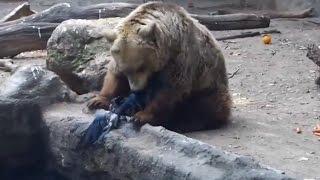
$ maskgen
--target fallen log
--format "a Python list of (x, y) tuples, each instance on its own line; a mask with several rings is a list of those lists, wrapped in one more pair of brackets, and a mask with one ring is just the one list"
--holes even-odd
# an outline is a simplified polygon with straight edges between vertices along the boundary
[(63, 21), (70, 19), (95, 19), (111, 17), (123, 17), (127, 15), (134, 9), (138, 6), (134, 4), (120, 3), (113, 3), (99, 4), (85, 7), (73, 8), (67, 3), (63, 3), (54, 6), (50, 8), (39, 13), (16, 20), (3, 23), (0, 24), (0, 57), (12, 57), (22, 52), (36, 50), (46, 49), (47, 41), (51, 35), (52, 31)]
[[(63, 3), (54, 6), (46, 10), (39, 13), (16, 20), (7, 22), (0, 24), (0, 47), (2, 50), (0, 53), (0, 57), (14, 56), (22, 52), (34, 50), (45, 49), (46, 47), (46, 42), (50, 36), (50, 34), (57, 25), (57, 23), (70, 19), (95, 19), (113, 17), (125, 17), (138, 6), (134, 4), (122, 3), (110, 3), (100, 4), (84, 7), (71, 8), (69, 4)], [(237, 14), (216, 16), (198, 15), (193, 14), (192, 16), (211, 30), (222, 30), (241, 29), (260, 28), (269, 27), (270, 19), (262, 16), (258, 16), (250, 14)], [(40, 39), (39, 37), (43, 30), (45, 33)], [(40, 28), (41, 33), (37, 33)]]
[(63, 21), (70, 19), (95, 19), (113, 17), (125, 17), (133, 10), (138, 6), (134, 4), (122, 3), (110, 3), (98, 4), (90, 6), (80, 7), (72, 7), (67, 3), (62, 3), (51, 7), (51, 8), (30, 16), (13, 21), (8, 22), (0, 24), (0, 28), (10, 25), (28, 22), (29, 23), (37, 23), (41, 22), (54, 23), (60, 23)]
[(40, 22), (42, 23), (23, 23), (9, 26), (6, 28), (0, 28), (0, 57), (12, 57), (22, 52), (30, 51), (35, 50), (41, 50), (46, 48), (47, 41), (50, 37), (53, 31), (58, 25), (58, 23), (46, 23)]
[[(312, 17), (314, 14), (314, 8), (309, 8), (304, 10), (298, 11), (293, 11), (275, 12), (266, 11), (263, 13), (257, 12), (253, 12), (253, 14), (255, 14), (259, 16), (265, 16), (271, 18), (269, 19), (286, 18), (303, 18)], [(221, 9), (211, 12), (207, 13), (210, 15), (223, 15), (232, 14), (241, 13), (241, 10), (228, 10)]]
[(215, 39), (219, 41), (226, 40), (241, 38), (251, 37), (258, 36), (265, 34), (275, 34), (275, 33), (277, 34), (282, 33), (280, 31), (276, 30), (265, 30), (267, 31), (257, 32), (246, 32), (240, 33), (242, 34), (228, 36), (217, 38)]
[[(131, 11), (137, 7), (137, 4), (117, 3), (110, 3), (100, 4), (84, 7), (71, 8), (69, 4), (63, 3), (52, 7), (40, 13), (24, 18), (14, 21), (0, 24), (0, 28), (6, 26), (23, 22), (41, 22), (60, 23), (63, 21), (70, 19), (95, 19), (113, 17), (124, 17), (128, 15)], [(263, 28), (268, 27), (270, 23), (270, 19), (266, 17), (262, 16), (258, 16), (253, 14), (233, 14), (212, 16), (208, 15), (203, 15), (191, 14), (191, 16), (206, 26), (211, 30), (225, 30), (240, 29)]]
[(263, 14), (265, 16), (267, 16), (271, 18), (271, 19), (282, 18), (303, 18), (312, 17), (314, 12), (314, 8), (309, 8), (301, 11), (295, 12), (271, 12)]
[(206, 26), (209, 30), (213, 30), (217, 31), (222, 30), (236, 30), (245, 29), (264, 28), (269, 27), (270, 23), (270, 18), (264, 16), (260, 16), (253, 14), (245, 14), (240, 13), (236, 14), (216, 15), (213, 16), (209, 15), (203, 15), (191, 14), (192, 17), (196, 19), (202, 24)]
[(30, 4), (27, 2), (24, 3), (20, 5), (10, 12), (10, 13), (0, 20), (0, 22), (5, 22), (14, 20), (18, 19), (22, 17), (28, 16), (36, 13), (30, 9)]

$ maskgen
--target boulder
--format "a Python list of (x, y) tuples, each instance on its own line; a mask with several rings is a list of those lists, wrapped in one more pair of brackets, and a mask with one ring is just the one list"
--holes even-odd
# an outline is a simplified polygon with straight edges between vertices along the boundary
[(149, 125), (145, 125), (139, 129), (134, 126), (130, 123), (125, 124), (103, 136), (102, 140), (91, 147), (83, 149), (79, 149), (78, 144), (86, 129), (92, 120), (93, 116), (81, 112), (81, 105), (77, 104), (56, 104), (45, 111), (44, 118), (50, 132), (50, 144), (57, 170), (67, 178), (80, 180), (89, 179), (95, 180), (102, 179), (122, 179), (141, 180), (154, 179), (161, 180), (172, 179), (176, 180), (189, 179), (201, 179), (205, 180), (210, 179), (280, 179), (291, 179), (277, 171), (260, 164), (248, 156), (241, 156), (225, 152), (220, 149), (165, 129), (162, 127), (154, 127)]
[(48, 70), (41, 66), (28, 65), (19, 68), (8, 78), (0, 85), (0, 96), (13, 99), (20, 100), (28, 100), (38, 104), (42, 106), (46, 106), (59, 101), (64, 101), (69, 99), (72, 94), (70, 90), (60, 81), (59, 77), (52, 72)]
[(49, 144), (49, 131), (42, 117), (42, 109), (47, 106), (53, 103), (63, 101), (70, 101), (72, 97), (76, 97), (60, 80), (57, 75), (41, 66), (27, 65), (28, 66), (18, 67), (14, 70), (13, 74), (0, 84), (0, 179), (6, 180), (17, 179), (28, 180), (53, 179), (63, 179), (49, 166), (52, 162)]
[[(138, 180), (151, 179), (205, 179), (271, 179), (280, 180), (291, 179), (280, 172), (260, 164), (248, 156), (241, 156), (225, 152), (220, 149), (165, 129), (161, 127), (155, 127), (148, 125), (139, 128), (130, 123), (125, 123), (121, 127), (103, 135), (99, 142), (88, 148), (79, 148), (79, 143), (85, 131), (95, 116), (81, 112), (85, 105), (80, 103), (69, 103), (60, 102), (49, 106), (39, 105), (39, 99), (55, 97), (55, 91), (59, 92), (61, 85), (52, 79), (58, 79), (55, 75), (43, 69), (34, 74), (32, 67), (20, 68), (10, 77), (11, 81), (6, 82), (8, 90), (4, 85), (0, 99), (0, 179), (29, 179), (35, 180), (40, 179), (69, 179), (73, 180), (126, 179)], [(81, 102), (84, 97), (77, 100)], [(47, 78), (51, 74), (53, 78)], [(4, 97), (5, 93), (9, 97)], [(18, 81), (14, 81), (15, 77)]]
[(111, 29), (113, 29), (122, 18), (106, 18), (108, 19), (90, 20), (66, 20), (57, 27), (48, 41), (47, 50), (47, 68), (59, 75), (62, 80), (66, 83), (68, 87), (77, 93), (82, 94), (96, 90), (100, 90), (107, 68), (108, 63), (112, 57), (109, 51), (111, 44), (104, 36), (104, 33)]
[(28, 180), (46, 179), (50, 176), (54, 177), (58, 177), (57, 175), (49, 174), (52, 172), (46, 163), (51, 160), (50, 156), (50, 152), (48, 144), (48, 130), (42, 118), (41, 109), (39, 105), (29, 100), (20, 100), (0, 97), (0, 179), (5, 180), (17, 179)]

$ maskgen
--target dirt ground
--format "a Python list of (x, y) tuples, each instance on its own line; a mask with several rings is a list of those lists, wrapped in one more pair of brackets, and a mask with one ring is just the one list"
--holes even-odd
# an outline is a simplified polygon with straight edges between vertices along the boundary
[[(228, 72), (232, 74), (237, 68), (241, 70), (229, 81), (234, 103), (232, 124), (226, 128), (222, 129), (188, 134), (189, 136), (219, 147), (225, 150), (246, 155), (250, 155), (263, 163), (284, 171), (288, 174), (299, 179), (308, 178), (320, 179), (319, 169), (320, 165), (320, 139), (312, 134), (313, 127), (320, 122), (320, 90), (314, 82), (319, 70), (306, 56), (306, 47), (310, 42), (320, 42), (320, 27), (303, 20), (273, 20), (270, 29), (278, 28), (283, 34), (272, 35), (274, 42), (270, 45), (264, 45), (260, 37), (256, 37), (220, 42), (226, 58)], [(239, 31), (228, 31), (226, 32), (212, 32), (217, 37), (239, 33)], [(293, 130), (298, 127), (304, 131), (299, 135)]]
[[(228, 72), (232, 73), (239, 69), (238, 73), (230, 79), (230, 89), (234, 103), (232, 123), (228, 127), (216, 130), (189, 133), (188, 136), (235, 153), (252, 156), (262, 163), (284, 171), (288, 174), (299, 179), (320, 179), (320, 139), (312, 134), (313, 127), (320, 122), (320, 88), (315, 85), (314, 81), (319, 74), (319, 70), (313, 62), (306, 57), (306, 48), (308, 44), (313, 42), (320, 45), (320, 27), (304, 19), (296, 20), (281, 19), (272, 21), (271, 27), (267, 29), (278, 29), (282, 33), (272, 35), (273, 41), (271, 45), (264, 45), (259, 37), (255, 37), (224, 41), (220, 43), (226, 58)], [(27, 53), (12, 61), (19, 64), (31, 63), (44, 64), (45, 52)], [(237, 34), (243, 31), (217, 31), (213, 33), (215, 37), (221, 37), (226, 35)], [(0, 1), (0, 10), (11, 6)], [(0, 82), (9, 74), (1, 72), (0, 77)], [(302, 133), (298, 134), (293, 130), (298, 127), (302, 129)], [(265, 29), (256, 29), (244, 31), (261, 31)]]

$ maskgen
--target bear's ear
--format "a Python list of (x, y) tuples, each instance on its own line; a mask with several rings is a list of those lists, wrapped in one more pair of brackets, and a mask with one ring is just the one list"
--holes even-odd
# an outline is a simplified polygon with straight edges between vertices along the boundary
[(111, 30), (107, 30), (103, 32), (103, 36), (106, 37), (107, 40), (111, 42), (113, 42), (117, 37), (117, 35), (115, 31)]
[(154, 36), (156, 25), (153, 21), (152, 23), (151, 23), (147, 25), (146, 25), (140, 29), (138, 33), (139, 33), (139, 35), (143, 37), (150, 38)]

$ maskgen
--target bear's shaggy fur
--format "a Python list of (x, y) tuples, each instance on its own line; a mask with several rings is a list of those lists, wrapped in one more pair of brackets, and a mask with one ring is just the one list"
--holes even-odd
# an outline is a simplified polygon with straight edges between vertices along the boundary
[(208, 129), (224, 124), (230, 116), (231, 100), (228, 90), (228, 80), (226, 70), (224, 57), (214, 38), (206, 27), (202, 25), (194, 19), (181, 7), (176, 5), (158, 2), (152, 2), (141, 5), (126, 17), (118, 26), (114, 32), (108, 32), (106, 36), (110, 40), (114, 41), (111, 51), (115, 61), (110, 62), (104, 84), (99, 96), (90, 101), (88, 105), (91, 108), (106, 108), (111, 99), (120, 95), (126, 96), (130, 91), (137, 91), (145, 89), (148, 85), (151, 79), (157, 79), (162, 84), (151, 101), (147, 105), (144, 110), (135, 114), (136, 120), (142, 124), (147, 123), (154, 125), (161, 125), (176, 131), (190, 131)]

